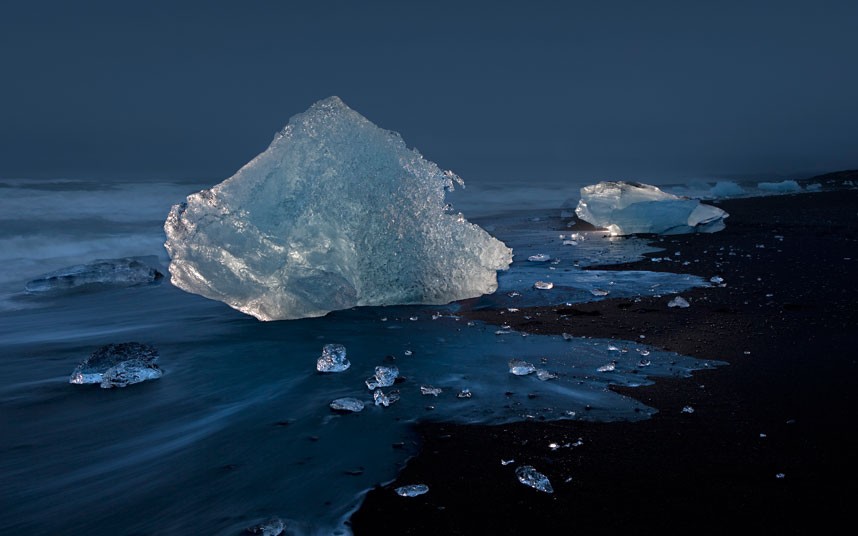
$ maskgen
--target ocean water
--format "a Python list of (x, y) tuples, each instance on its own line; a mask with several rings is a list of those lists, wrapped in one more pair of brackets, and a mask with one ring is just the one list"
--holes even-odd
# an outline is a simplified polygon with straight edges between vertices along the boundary
[[(463, 423), (501, 423), (532, 419), (641, 420), (657, 410), (607, 389), (610, 384), (634, 386), (720, 364), (652, 349), (640, 343), (529, 335), (472, 322), (461, 316), (469, 309), (555, 305), (602, 299), (591, 291), (601, 289), (613, 297), (671, 294), (706, 284), (711, 274), (685, 275), (631, 271), (583, 270), (592, 266), (633, 260), (654, 247), (637, 238), (609, 238), (598, 232), (578, 232), (575, 245), (562, 244), (575, 231), (560, 216), (560, 207), (578, 188), (527, 188), (514, 195), (505, 189), (476, 188), (457, 194), (456, 207), (515, 250), (514, 265), (500, 276), (496, 294), (445, 306), (356, 308), (315, 319), (261, 323), (222, 304), (177, 290), (166, 279), (151, 285), (40, 295), (25, 293), (24, 284), (42, 273), (100, 258), (143, 257), (167, 275), (162, 225), (171, 205), (209, 184), (186, 182), (114, 182), (2, 180), (0, 192), (0, 378), (0, 533), (175, 534), (233, 534), (273, 516), (285, 519), (293, 534), (349, 534), (348, 519), (368, 489), (391, 480), (416, 449), (412, 425), (423, 420)], [(164, 375), (160, 380), (109, 390), (67, 383), (74, 367), (101, 345), (131, 341), (157, 346)], [(396, 364), (404, 380), (392, 387), (402, 398), (390, 407), (375, 406), (364, 381), (381, 364)], [(326, 343), (345, 344), (352, 367), (339, 374), (317, 374), (314, 364)], [(558, 375), (548, 381), (509, 373), (509, 360), (521, 359)], [(358, 397), (368, 404), (361, 414), (332, 413), (329, 402), (343, 396)], [(421, 384), (443, 389), (437, 397), (419, 394)], [(526, 258), (541, 252), (554, 260), (538, 264)], [(536, 280), (553, 282), (552, 290), (534, 289)], [(456, 396), (467, 388), (470, 398)]]

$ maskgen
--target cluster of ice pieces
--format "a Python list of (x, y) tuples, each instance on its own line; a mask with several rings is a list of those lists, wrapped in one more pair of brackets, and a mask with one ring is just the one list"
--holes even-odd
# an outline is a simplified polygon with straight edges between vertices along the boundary
[(579, 218), (596, 226), (605, 228), (613, 235), (625, 235), (642, 233), (665, 234), (681, 234), (695, 232), (715, 232), (725, 228), (724, 219), (729, 216), (725, 211), (711, 205), (701, 204), (699, 200), (680, 197), (663, 191), (654, 186), (632, 182), (616, 181), (607, 181), (581, 188), (581, 198), (575, 211)]
[(74, 369), (69, 379), (70, 384), (99, 384), (102, 388), (125, 387), (129, 385), (159, 378), (164, 374), (156, 363), (159, 357), (158, 350), (149, 345), (132, 342), (127, 343), (111, 344), (100, 347)]
[(37, 293), (57, 292), (77, 290), (86, 287), (118, 287), (148, 284), (155, 282), (163, 278), (162, 273), (136, 258), (121, 258), (119, 259), (99, 259), (87, 264), (75, 265), (44, 274), (28, 282), (25, 287), (28, 292)]
[(505, 270), (512, 261), (511, 249), (459, 214), (450, 213), (444, 197), (462, 179), (424, 159), (417, 150), (407, 148), (399, 134), (378, 127), (334, 97), (315, 103), (304, 113), (294, 116), (266, 150), (224, 182), (192, 195), (183, 203), (173, 206), (165, 224), (172, 282), (186, 291), (222, 301), (239, 310), (263, 320), (271, 320), (321, 316), (331, 311), (365, 305), (440, 304), (493, 292), (497, 287), (497, 270)]

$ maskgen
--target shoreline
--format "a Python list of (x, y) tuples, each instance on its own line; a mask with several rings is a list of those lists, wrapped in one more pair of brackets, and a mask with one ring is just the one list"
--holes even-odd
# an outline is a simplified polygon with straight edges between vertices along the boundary
[[(653, 386), (614, 389), (659, 410), (651, 419), (638, 422), (593, 423), (578, 421), (525, 422), (501, 426), (417, 425), (422, 447), (393, 483), (371, 490), (351, 521), (355, 535), (370, 533), (381, 518), (399, 534), (529, 534), (554, 530), (611, 533), (640, 527), (672, 533), (723, 530), (739, 527), (768, 532), (803, 533), (846, 519), (858, 469), (853, 454), (858, 447), (842, 417), (855, 406), (858, 383), (854, 350), (858, 345), (855, 277), (858, 273), (858, 191), (849, 190), (724, 200), (716, 204), (730, 213), (726, 229), (717, 233), (652, 237), (655, 245), (667, 249), (632, 264), (598, 267), (603, 270), (638, 269), (723, 277), (726, 287), (698, 288), (682, 294), (692, 305), (685, 309), (666, 307), (672, 296), (635, 299), (610, 299), (572, 306), (529, 308), (518, 312), (470, 311), (467, 318), (507, 324), (520, 331), (630, 340), (645, 336), (644, 343), (698, 358), (726, 361), (729, 365), (695, 373), (690, 379), (658, 379)], [(548, 496), (517, 483), (514, 467), (532, 464), (551, 479), (555, 492)], [(406, 500), (392, 492), (396, 486), (428, 483), (430, 493)], [(654, 262), (650, 259), (669, 256), (691, 262)], [(582, 444), (551, 450), (548, 443), (573, 444)], [(512, 458), (516, 463), (504, 467), (499, 460)]]

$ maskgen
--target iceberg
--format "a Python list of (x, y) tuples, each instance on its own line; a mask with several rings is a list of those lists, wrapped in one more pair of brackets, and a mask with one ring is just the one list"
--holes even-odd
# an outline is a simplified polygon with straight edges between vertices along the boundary
[(680, 197), (663, 191), (655, 186), (633, 182), (615, 181), (607, 181), (581, 188), (581, 198), (575, 210), (576, 214), (579, 218), (596, 226), (605, 228), (613, 235), (625, 235), (642, 233), (653, 234), (682, 234), (696, 232), (717, 232), (725, 227), (724, 220), (729, 215), (720, 208), (700, 203), (699, 200)]
[(262, 321), (322, 316), (331, 311), (360, 306), (407, 304), (443, 304), (496, 291), (498, 270), (505, 270), (513, 260), (510, 248), (447, 207), (444, 196), (462, 179), (423, 158), (416, 149), (408, 149), (400, 134), (380, 128), (333, 96), (312, 105), (306, 112), (294, 116), (267, 149), (222, 183), (189, 196), (185, 202), (173, 206), (164, 226), (173, 284), (186, 291), (221, 301)]
[(119, 259), (99, 259), (87, 264), (75, 265), (44, 274), (28, 282), (25, 287), (29, 293), (41, 293), (71, 291), (84, 288), (113, 287), (118, 287), (151, 284), (163, 278), (162, 273), (136, 258), (123, 258)]

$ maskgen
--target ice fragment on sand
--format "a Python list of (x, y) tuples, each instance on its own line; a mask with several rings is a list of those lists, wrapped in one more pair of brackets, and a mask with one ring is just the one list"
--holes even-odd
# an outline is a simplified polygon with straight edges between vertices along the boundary
[(245, 534), (263, 536), (280, 536), (285, 529), (285, 523), (280, 518), (272, 518), (258, 525), (245, 529)]
[(545, 262), (551, 260), (551, 256), (547, 254), (540, 254), (542, 253), (534, 255), (528, 257), (528, 261), (535, 262)]
[(470, 398), (472, 397), (472, 393), (469, 389), (465, 388), (467, 389), (463, 389), (457, 394), (457, 398), (465, 399)]
[(366, 380), (366, 384), (369, 389), (373, 390), (379, 387), (387, 387), (392, 386), (399, 375), (399, 369), (395, 366), (376, 366), (374, 376)]
[(388, 394), (386, 394), (380, 389), (376, 389), (373, 394), (373, 397), (375, 405), (382, 405), (386, 407), (400, 399), (398, 391), (392, 391)]
[(558, 376), (554, 373), (544, 369), (537, 369), (536, 372), (538, 379), (542, 381), (547, 381), (552, 379), (556, 379)]
[(603, 289), (595, 288), (596, 289), (591, 289), (590, 291), (593, 296), (601, 297), (609, 295), (609, 291)]
[(616, 367), (616, 363), (612, 362), (597, 368), (597, 372), (608, 372), (615, 371)]
[(553, 493), (553, 488), (548, 478), (543, 474), (537, 471), (534, 467), (528, 465), (519, 467), (515, 471), (519, 481), (523, 484), (546, 493)]
[(364, 409), (364, 403), (359, 399), (351, 397), (345, 397), (333, 400), (330, 404), (330, 408), (336, 411), (359, 412)]
[(188, 197), (186, 202), (174, 205), (165, 223), (172, 282), (184, 290), (224, 302), (232, 307), (263, 320), (271, 320), (321, 316), (333, 310), (362, 306), (416, 303), (443, 304), (496, 291), (496, 271), (506, 269), (512, 260), (511, 249), (459, 215), (445, 212), (445, 193), (462, 180), (423, 158), (417, 150), (407, 148), (399, 134), (379, 128), (335, 97), (316, 102), (304, 113), (294, 116), (266, 150), (224, 182)]
[(424, 484), (416, 484), (414, 485), (409, 485), (396, 488), (395, 491), (398, 495), (405, 497), (415, 497), (426, 493), (429, 491), (429, 487)]
[(687, 406), (689, 405), (685, 406), (684, 406), (681, 411), (682, 413), (691, 414), (695, 412), (694, 408), (691, 406)]
[(599, 227), (604, 227), (613, 235), (625, 235), (638, 233), (679, 234), (694, 232), (715, 232), (724, 228), (724, 219), (729, 215), (719, 208), (709, 205), (701, 204), (699, 200), (680, 197), (665, 192), (654, 186), (632, 182), (616, 181), (607, 181), (581, 188), (581, 198), (576, 209), (579, 218)]
[(119, 287), (149, 284), (164, 278), (160, 272), (135, 258), (122, 258), (120, 259), (99, 259), (87, 264), (71, 266), (59, 270), (44, 274), (26, 284), (26, 291), (33, 293), (58, 292), (73, 290), (85, 287)]
[[(104, 387), (122, 387), (126, 385), (160, 377), (162, 373), (156, 364), (159, 357), (157, 349), (150, 345), (133, 342), (110, 344), (98, 348), (75, 368), (69, 379), (70, 384), (100, 384)], [(105, 374), (110, 372), (108, 383), (104, 386)], [(149, 369), (153, 372), (140, 369)], [(119, 367), (125, 363), (128, 365)]]
[(721, 277), (716, 275), (711, 278), (710, 277), (710, 282), (714, 284), (720, 284), (724, 282), (724, 279)]
[(668, 307), (686, 308), (690, 306), (689, 302), (681, 296), (677, 296), (668, 303)]
[(519, 359), (510, 360), (508, 364), (510, 373), (516, 375), (521, 376), (530, 374), (536, 371), (536, 367), (532, 364)]
[(553, 289), (554, 285), (552, 282), (537, 281), (533, 284), (535, 289), (544, 290), (548, 290)]
[(323, 348), (322, 355), (317, 359), (316, 370), (320, 372), (341, 372), (346, 370), (350, 367), (350, 363), (346, 356), (346, 348), (340, 344), (326, 344)]
[(442, 391), (442, 389), (428, 385), (421, 385), (420, 388), (421, 394), (424, 395), (438, 396)]

